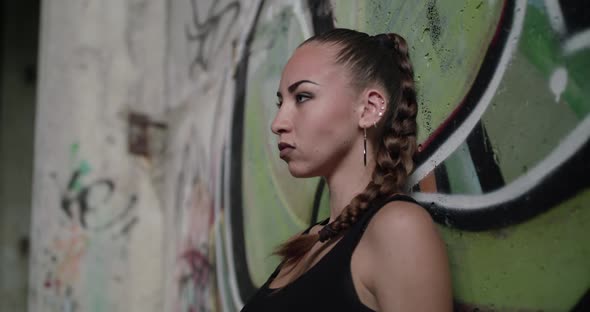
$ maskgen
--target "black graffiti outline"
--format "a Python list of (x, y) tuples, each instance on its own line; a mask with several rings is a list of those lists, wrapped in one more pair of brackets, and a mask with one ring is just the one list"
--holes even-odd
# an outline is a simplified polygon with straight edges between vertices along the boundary
[[(589, 178), (579, 174), (585, 170), (575, 171), (588, 166), (578, 158), (588, 152), (586, 144), (581, 150), (572, 157), (564, 161), (557, 170), (571, 173), (564, 175), (560, 172), (551, 173), (547, 179), (537, 184), (535, 188), (521, 194), (516, 198), (506, 202), (475, 210), (463, 210), (436, 202), (426, 202), (422, 203), (430, 212), (438, 223), (445, 224), (462, 230), (475, 231), (482, 231), (495, 229), (524, 222), (574, 196), (589, 186)], [(423, 145), (423, 149), (416, 158), (417, 167), (428, 159), (436, 150), (440, 148), (469, 116), (477, 105), (491, 80), (507, 42), (513, 23), (516, 6), (515, 0), (505, 0), (503, 7), (503, 12), (496, 28), (496, 33), (490, 45), (474, 82), (471, 88), (458, 106), (439, 128), (433, 133)], [(476, 172), (484, 192), (498, 189), (505, 184), (501, 172), (494, 159), (494, 151), (486, 148), (491, 145), (484, 126), (480, 120), (467, 137), (466, 143), (470, 153), (476, 161), (480, 170)], [(448, 191), (449, 183), (444, 162), (434, 168), (437, 185)], [(569, 176), (566, 181), (572, 181), (566, 188), (558, 176), (564, 177)], [(324, 18), (319, 18), (318, 24), (326, 25)], [(419, 185), (414, 185), (413, 192), (419, 192)], [(319, 206), (314, 206), (313, 211), (319, 210)], [(528, 208), (510, 209), (515, 206)], [(319, 184), (316, 192), (321, 192)], [(327, 29), (318, 29), (321, 33)]]
[[(234, 1), (227, 4), (220, 10), (216, 10), (219, 1), (213, 1), (213, 5), (209, 7), (206, 18), (201, 22), (198, 15), (199, 9), (198, 4), (198, 0), (190, 0), (192, 17), (191, 24), (185, 24), (185, 39), (189, 42), (196, 42), (197, 46), (197, 51), (189, 67), (189, 75), (192, 77), (197, 66), (200, 66), (203, 70), (207, 71), (209, 58), (214, 55), (220, 50), (236, 22), (241, 10), (241, 5), (238, 1)], [(211, 42), (211, 46), (206, 47), (207, 40), (210, 38), (219, 38), (217, 35), (219, 31), (221, 19), (232, 13), (230, 23), (220, 37), (224, 39), (216, 43)]]
[[(521, 223), (551, 209), (564, 201), (577, 195), (590, 187), (590, 180), (587, 175), (590, 170), (590, 165), (584, 156), (590, 154), (590, 142), (586, 141), (584, 145), (571, 157), (567, 159), (541, 181), (528, 191), (520, 194), (514, 198), (485, 207), (472, 210), (459, 209), (439, 202), (421, 202), (430, 212), (436, 222), (462, 230), (471, 231), (487, 231)], [(519, 207), (517, 210), (512, 207)]]
[(72, 209), (72, 205), (77, 203), (79, 208), (79, 213), (77, 221), (85, 229), (97, 232), (108, 230), (123, 220), (131, 218), (129, 221), (125, 222), (120, 230), (121, 234), (128, 234), (133, 227), (138, 221), (137, 216), (132, 216), (132, 212), (136, 206), (137, 200), (137, 195), (131, 195), (128, 203), (122, 211), (102, 224), (94, 226), (89, 226), (86, 216), (96, 208), (89, 204), (88, 199), (92, 192), (101, 187), (105, 187), (107, 191), (102, 201), (104, 203), (108, 202), (113, 196), (115, 189), (115, 185), (114, 181), (105, 178), (97, 180), (76, 190), (76, 187), (83, 174), (82, 168), (78, 168), (72, 172), (66, 189), (62, 194), (60, 200), (60, 206), (62, 211), (70, 220), (74, 221), (74, 217)]
[[(232, 213), (230, 217), (231, 221), (234, 256), (233, 260), (237, 268), (242, 266), (245, 270), (236, 270), (236, 277), (242, 297), (247, 297), (254, 293), (256, 288), (247, 273), (239, 273), (247, 271), (247, 264), (243, 263), (246, 256), (244, 237), (242, 202), (242, 174), (241, 169), (242, 161), (242, 138), (245, 124), (243, 119), (247, 85), (248, 60), (250, 48), (259, 18), (257, 16), (248, 37), (242, 58), (238, 66), (236, 74), (236, 88), (232, 134), (231, 138), (232, 150), (232, 157), (230, 175), (230, 192), (235, 195), (230, 197)], [(311, 10), (313, 28), (316, 34), (324, 32), (335, 27), (330, 2), (326, 0), (315, 1), (308, 0), (308, 6)], [(512, 10), (515, 6), (514, 0), (506, 0), (503, 9), (509, 13), (503, 15), (497, 27), (497, 34), (492, 43), (503, 47), (506, 42), (512, 20)], [(317, 219), (324, 184), (320, 181), (317, 186), (314, 203), (312, 209), (312, 216)], [(496, 49), (489, 49), (486, 55), (489, 64), (495, 66), (501, 55)], [(431, 148), (426, 147), (424, 155), (437, 148), (434, 143)], [(460, 113), (466, 111), (470, 112), (473, 107), (467, 107), (471, 109), (456, 110)], [(488, 84), (489, 80), (479, 82), (482, 86)], [(260, 14), (264, 1), (261, 1), (258, 14)], [(449, 135), (455, 129), (449, 129)], [(464, 100), (463, 105), (470, 103)], [(310, 224), (318, 221), (311, 220)], [(495, 62), (490, 62), (491, 58)]]
[[(426, 202), (422, 203), (431, 213), (437, 222), (463, 230), (472, 231), (487, 231), (521, 223), (555, 207), (560, 203), (573, 197), (590, 186), (590, 181), (587, 176), (581, 175), (588, 166), (579, 158), (588, 151), (587, 141), (572, 157), (564, 160), (554, 172), (549, 174), (543, 181), (539, 181), (533, 188), (507, 201), (471, 210), (459, 209), (441, 202)], [(500, 170), (494, 159), (494, 151), (487, 148), (490, 144), (484, 126), (480, 120), (467, 137), (466, 142), (473, 160), (479, 162), (478, 166), (484, 167), (485, 175), (482, 170), (475, 171), (485, 193), (498, 189), (505, 186)], [(471, 110), (470, 106), (476, 106), (479, 99), (477, 89), (482, 93), (487, 86), (485, 82), (480, 82), (476, 81), (462, 102), (468, 104), (462, 109), (458, 109), (455, 116), (448, 118), (445, 125), (431, 136), (428, 148), (431, 152), (443, 145), (451, 134), (468, 116)], [(448, 179), (445, 166), (439, 166), (434, 169), (438, 188), (440, 182), (442, 187), (440, 191), (449, 192)], [(493, 72), (494, 64), (490, 64), (486, 58), (482, 64), (478, 77), (482, 74)], [(432, 154), (427, 151), (419, 155), (419, 163), (424, 161)], [(501, 45), (493, 48), (501, 52)], [(502, 28), (503, 33), (508, 33), (508, 29)], [(562, 181), (568, 181), (567, 188)], [(415, 190), (420, 191), (418, 186)]]
[(261, 0), (257, 9), (255, 20), (251, 29), (248, 30), (248, 36), (245, 43), (244, 53), (236, 69), (235, 80), (234, 110), (232, 118), (231, 138), (230, 139), (232, 159), (228, 164), (230, 177), (229, 192), (234, 195), (228, 197), (228, 209), (230, 209), (229, 225), (232, 229), (231, 234), (232, 239), (233, 259), (229, 259), (235, 264), (236, 279), (240, 298), (248, 298), (254, 294), (258, 288), (253, 282), (248, 273), (248, 267), (246, 262), (246, 258), (243, 218), (242, 170), (243, 152), (243, 143), (242, 138), (244, 131), (244, 109), (246, 96), (249, 52), (250, 53), (252, 43), (265, 0)]

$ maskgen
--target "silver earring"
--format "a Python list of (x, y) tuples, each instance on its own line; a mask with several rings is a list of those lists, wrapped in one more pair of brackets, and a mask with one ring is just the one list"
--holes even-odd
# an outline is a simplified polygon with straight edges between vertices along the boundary
[(366, 132), (366, 128), (362, 128), (364, 129), (364, 147), (363, 154), (364, 166), (366, 167), (367, 158), (366, 157), (366, 147), (367, 139)]

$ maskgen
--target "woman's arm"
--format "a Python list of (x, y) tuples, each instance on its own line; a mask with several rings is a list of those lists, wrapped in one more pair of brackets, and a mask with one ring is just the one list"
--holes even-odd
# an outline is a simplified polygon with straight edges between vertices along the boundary
[(369, 287), (377, 299), (379, 310), (383, 312), (404, 311), (452, 311), (452, 288), (448, 260), (444, 243), (440, 237), (436, 227), (427, 211), (418, 205), (407, 202), (395, 201), (387, 204), (373, 217), (365, 233), (367, 241), (368, 250), (373, 264), (369, 272)]

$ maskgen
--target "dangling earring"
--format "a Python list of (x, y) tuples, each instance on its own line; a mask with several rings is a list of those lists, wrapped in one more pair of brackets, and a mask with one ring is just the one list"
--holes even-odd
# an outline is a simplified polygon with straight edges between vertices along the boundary
[(367, 137), (366, 132), (366, 128), (362, 128), (364, 129), (364, 147), (363, 154), (364, 166), (366, 167), (367, 158), (366, 155), (367, 154), (366, 149)]

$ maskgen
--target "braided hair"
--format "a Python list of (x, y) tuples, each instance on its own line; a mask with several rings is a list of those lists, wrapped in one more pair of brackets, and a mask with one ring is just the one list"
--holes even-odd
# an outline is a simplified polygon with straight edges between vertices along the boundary
[(324, 226), (318, 233), (297, 236), (278, 247), (275, 253), (281, 257), (285, 266), (298, 263), (317, 241), (326, 242), (341, 235), (354, 224), (367, 209), (370, 203), (376, 199), (404, 192), (407, 179), (414, 166), (413, 158), (416, 148), (417, 125), (416, 121), (417, 109), (417, 98), (413, 72), (406, 41), (402, 36), (392, 33), (370, 36), (365, 33), (347, 29), (335, 29), (307, 39), (302, 45), (312, 42), (323, 44), (331, 44), (337, 48), (336, 63), (347, 67), (351, 74), (351, 84), (361, 90), (372, 84), (378, 84), (386, 90), (388, 98), (387, 105), (383, 116), (376, 125), (372, 137), (375, 148), (376, 164), (370, 181), (363, 191), (354, 197), (334, 221)]

